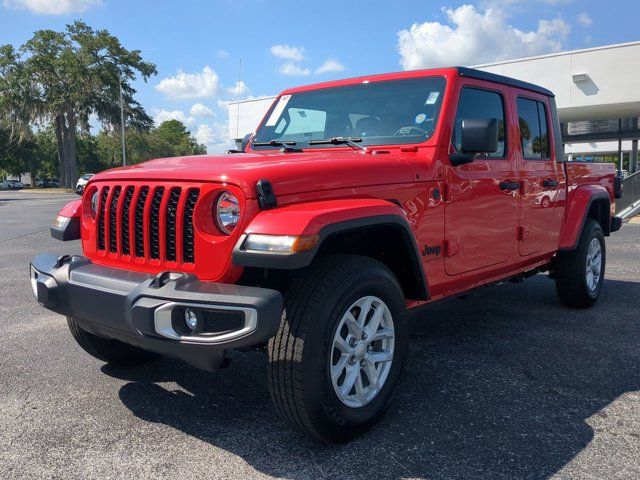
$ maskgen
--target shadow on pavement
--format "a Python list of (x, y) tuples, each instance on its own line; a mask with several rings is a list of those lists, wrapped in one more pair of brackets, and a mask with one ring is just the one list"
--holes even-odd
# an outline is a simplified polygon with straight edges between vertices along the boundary
[[(120, 390), (121, 401), (140, 419), (165, 424), (237, 455), (261, 473), (292, 479), (313, 478), (545, 478), (557, 472), (589, 443), (594, 434), (586, 419), (607, 414), (600, 411), (623, 393), (640, 389), (640, 322), (636, 304), (625, 300), (640, 297), (640, 283), (607, 280), (600, 303), (590, 310), (565, 310), (556, 299), (553, 284), (541, 275), (521, 285), (507, 285), (478, 290), (463, 300), (457, 299), (434, 305), (409, 319), (415, 331), (409, 360), (396, 398), (384, 420), (371, 432), (344, 446), (323, 447), (299, 436), (277, 418), (269, 400), (265, 376), (266, 357), (257, 353), (247, 353), (218, 375), (200, 371), (167, 359), (135, 369), (102, 368), (106, 374), (129, 381)], [(178, 390), (161, 386), (162, 382), (177, 382)]]

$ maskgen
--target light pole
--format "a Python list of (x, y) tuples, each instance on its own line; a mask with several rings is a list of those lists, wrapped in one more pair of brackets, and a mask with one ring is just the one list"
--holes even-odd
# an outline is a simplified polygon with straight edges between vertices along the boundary
[(126, 158), (125, 135), (124, 112), (123, 98), (122, 87), (122, 82), (120, 72), (118, 72), (119, 88), (119, 96), (121, 119), (121, 132), (122, 154), (122, 162), (123, 166), (126, 166)]

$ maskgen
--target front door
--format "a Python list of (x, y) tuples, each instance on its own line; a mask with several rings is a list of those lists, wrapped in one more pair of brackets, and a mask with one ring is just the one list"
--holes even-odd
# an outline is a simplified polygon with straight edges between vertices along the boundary
[(518, 215), (519, 178), (513, 153), (513, 138), (516, 129), (510, 129), (508, 102), (509, 88), (497, 85), (485, 86), (482, 82), (469, 79), (461, 88), (454, 125), (451, 148), (455, 152), (460, 152), (461, 140), (460, 132), (462, 120), (469, 119), (496, 118), (499, 123), (499, 147), (495, 153), (478, 157), (471, 163), (454, 167), (448, 165), (447, 178), (447, 201), (445, 205), (445, 235), (446, 245), (445, 270), (448, 275), (455, 275), (504, 263), (515, 254)]

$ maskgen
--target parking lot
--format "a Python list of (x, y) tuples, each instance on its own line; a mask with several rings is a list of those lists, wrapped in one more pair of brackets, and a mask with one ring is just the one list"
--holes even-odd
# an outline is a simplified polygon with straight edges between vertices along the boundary
[(446, 479), (461, 478), (640, 478), (640, 224), (627, 224), (608, 240), (607, 279), (600, 303), (588, 311), (569, 310), (559, 305), (553, 283), (541, 274), (521, 284), (506, 284), (474, 291), (466, 297), (441, 303), (410, 319), (414, 332), (411, 353), (397, 397), (384, 420), (373, 431), (346, 445), (325, 447), (301, 438), (276, 417), (267, 392), (264, 355), (248, 352), (217, 375), (200, 371), (170, 359), (126, 370), (109, 367), (85, 354), (70, 337), (64, 319), (39, 307), (32, 297), (28, 276), (28, 261), (36, 252), (80, 253), (79, 241), (66, 244), (50, 238), (48, 227), (58, 209), (75, 195), (0, 191), (0, 478), (146, 478), (164, 475), (173, 478), (283, 478), (287, 479), (404, 478)]

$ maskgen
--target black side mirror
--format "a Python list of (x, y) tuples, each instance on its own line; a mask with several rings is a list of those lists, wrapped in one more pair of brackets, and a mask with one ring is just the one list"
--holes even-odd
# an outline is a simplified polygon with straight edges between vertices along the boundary
[(250, 133), (250, 134), (245, 135), (242, 140), (238, 139), (235, 140), (236, 146), (236, 148), (225, 151), (226, 154), (234, 154), (245, 153), (245, 150), (253, 134), (254, 133)]
[(254, 133), (249, 133), (243, 137), (241, 144), (241, 151), (243, 151), (244, 152), (253, 134)]
[(485, 153), (492, 153), (498, 151), (498, 120), (494, 118), (488, 118), (484, 119), (464, 119), (461, 124), (461, 153), (450, 155), (451, 162), (455, 166), (472, 162), (476, 154)]
[(616, 199), (620, 199), (623, 197), (624, 189), (624, 179), (622, 175), (621, 174), (617, 174), (614, 178), (614, 198)]

